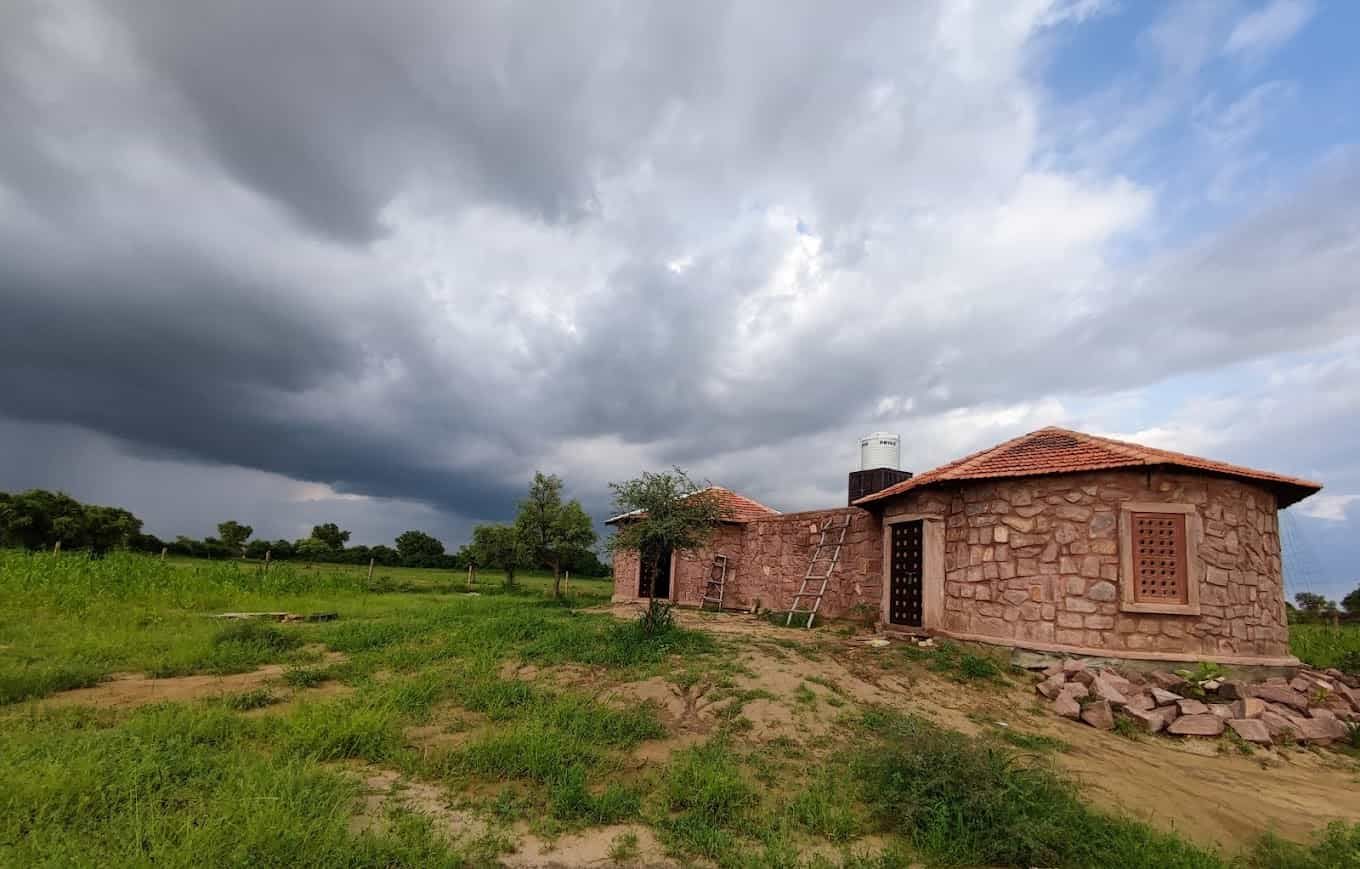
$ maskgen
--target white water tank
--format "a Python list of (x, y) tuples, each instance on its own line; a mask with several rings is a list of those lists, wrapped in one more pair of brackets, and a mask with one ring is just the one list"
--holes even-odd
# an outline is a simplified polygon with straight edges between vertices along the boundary
[(879, 468), (900, 469), (900, 440), (898, 434), (876, 432), (861, 438), (860, 444), (860, 470), (869, 470)]

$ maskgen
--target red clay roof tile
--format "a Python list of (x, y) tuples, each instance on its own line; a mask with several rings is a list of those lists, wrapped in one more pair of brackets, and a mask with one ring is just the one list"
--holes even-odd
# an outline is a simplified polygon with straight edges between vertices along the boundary
[(1014, 477), (1134, 467), (1171, 466), (1264, 483), (1276, 490), (1281, 509), (1323, 488), (1319, 483), (1145, 446), (1048, 426), (936, 468), (856, 501), (860, 505), (940, 482)]

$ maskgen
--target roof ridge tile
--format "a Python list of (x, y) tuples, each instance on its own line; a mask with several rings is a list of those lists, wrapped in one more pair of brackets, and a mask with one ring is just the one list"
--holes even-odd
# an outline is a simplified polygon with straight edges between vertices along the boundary
[(992, 479), (1134, 467), (1167, 465), (1272, 484), (1276, 487), (1282, 508), (1322, 489), (1321, 485), (1312, 481), (1288, 476), (1053, 426), (1048, 426), (970, 454), (855, 501), (858, 506), (942, 481)]

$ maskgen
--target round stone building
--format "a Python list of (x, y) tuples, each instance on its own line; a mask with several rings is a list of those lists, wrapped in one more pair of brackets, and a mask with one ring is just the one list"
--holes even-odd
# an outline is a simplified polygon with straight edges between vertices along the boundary
[(924, 627), (952, 637), (1051, 651), (1170, 660), (1208, 660), (1246, 664), (1295, 664), (1289, 650), (1277, 511), (1321, 489), (1313, 482), (1056, 428), (1045, 428), (943, 466), (855, 501), (876, 514), (883, 526), (885, 574), (881, 604), (885, 626)]

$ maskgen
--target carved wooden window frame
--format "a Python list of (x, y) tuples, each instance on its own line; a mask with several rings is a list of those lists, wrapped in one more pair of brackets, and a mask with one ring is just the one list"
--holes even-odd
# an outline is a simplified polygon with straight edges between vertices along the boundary
[[(1119, 522), (1119, 546), (1121, 610), (1134, 613), (1200, 615), (1200, 589), (1205, 567), (1198, 557), (1198, 547), (1203, 538), (1202, 523), (1198, 509), (1194, 505), (1153, 502), (1126, 502), (1120, 505)], [(1136, 577), (1134, 567), (1134, 543), (1133, 538), (1134, 516), (1139, 513), (1180, 515), (1184, 517), (1184, 564), (1186, 591), (1186, 602), (1142, 601), (1135, 599)]]

